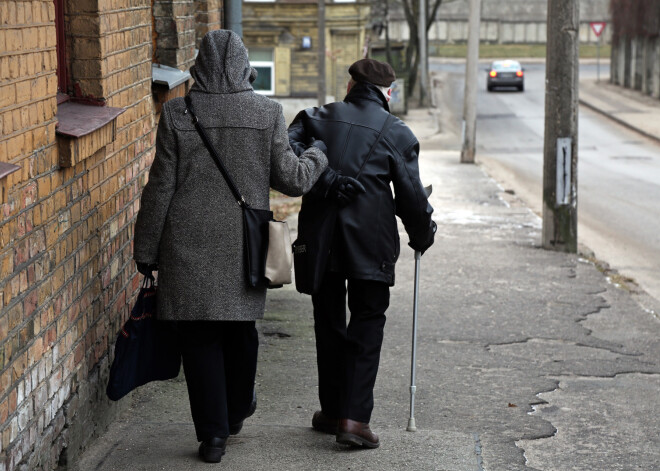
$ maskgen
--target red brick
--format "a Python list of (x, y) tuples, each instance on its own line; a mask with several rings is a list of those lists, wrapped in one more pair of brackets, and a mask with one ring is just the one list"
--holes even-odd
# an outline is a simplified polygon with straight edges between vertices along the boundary
[(0, 423), (4, 423), (7, 421), (8, 415), (8, 399), (4, 399), (0, 404)]
[(55, 327), (52, 327), (47, 330), (45, 338), (45, 342), (48, 347), (52, 347), (55, 344), (57, 336), (56, 329)]
[(4, 279), (13, 272), (13, 253), (7, 250), (1, 258), (0, 269), (0, 279)]
[(8, 407), (8, 411), (9, 415), (13, 414), (16, 410), (17, 406), (17, 391), (15, 387), (10, 393), (9, 396)]
[(37, 198), (37, 183), (33, 182), (25, 187), (22, 192), (22, 208), (25, 208), (36, 202)]
[(4, 314), (0, 319), (0, 339), (4, 340), (6, 338), (8, 331), (8, 317)]
[[(12, 364), (12, 377), (14, 383), (18, 382), (22, 378), (24, 373), (27, 366), (27, 354), (23, 353), (14, 360)], [(19, 383), (19, 388), (22, 387)]]
[(27, 270), (22, 270), (19, 275), (20, 285), (20, 290), (21, 292), (25, 292), (28, 288), (27, 275)]
[(29, 238), (29, 250), (30, 258), (35, 257), (46, 249), (46, 238), (44, 230), (40, 230), (33, 233)]
[(35, 288), (25, 297), (24, 304), (24, 315), (26, 318), (31, 316), (35, 310), (38, 304), (38, 292)]
[(26, 262), (29, 258), (29, 243), (27, 239), (23, 239), (20, 243), (16, 243), (14, 257), (14, 269)]

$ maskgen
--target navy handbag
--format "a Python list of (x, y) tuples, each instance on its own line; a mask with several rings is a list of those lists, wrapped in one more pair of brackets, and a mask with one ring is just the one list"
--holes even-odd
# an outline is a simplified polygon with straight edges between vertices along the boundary
[(110, 376), (106, 391), (107, 396), (113, 401), (117, 401), (134, 389), (151, 381), (172, 379), (178, 376), (181, 362), (181, 354), (177, 338), (176, 322), (159, 321), (155, 318), (156, 314), (156, 288), (153, 275), (145, 277), (135, 304), (128, 319), (118, 334), (115, 346), (115, 356), (110, 369)]

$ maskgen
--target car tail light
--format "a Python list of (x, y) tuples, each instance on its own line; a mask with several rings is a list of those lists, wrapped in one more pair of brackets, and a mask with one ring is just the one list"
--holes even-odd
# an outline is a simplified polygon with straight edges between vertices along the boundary
[(516, 72), (516, 76), (518, 77), (522, 77), (523, 76), (523, 72), (524, 71), (520, 70)]
[(495, 70), (491, 70), (489, 75), (491, 76), (489, 77), (497, 77), (497, 72)]

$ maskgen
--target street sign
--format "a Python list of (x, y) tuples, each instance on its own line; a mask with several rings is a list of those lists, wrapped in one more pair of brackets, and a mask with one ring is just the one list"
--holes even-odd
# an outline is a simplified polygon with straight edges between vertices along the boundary
[(601, 43), (600, 37), (606, 25), (606, 22), (590, 22), (590, 26), (598, 39), (597, 44), (597, 82), (600, 82), (600, 41)]
[(600, 37), (606, 25), (606, 22), (591, 22), (590, 25), (592, 29), (596, 36), (596, 37)]

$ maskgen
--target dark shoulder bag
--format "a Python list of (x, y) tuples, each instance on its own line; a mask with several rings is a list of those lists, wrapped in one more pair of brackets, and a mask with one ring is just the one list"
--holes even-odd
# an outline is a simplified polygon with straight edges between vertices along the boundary
[[(299, 234), (293, 245), (293, 254), (296, 290), (304, 294), (315, 294), (319, 291), (325, 273), (334, 235), (335, 227), (339, 209), (336, 204), (326, 204), (323, 211), (308, 212), (303, 215), (304, 219), (299, 220)], [(355, 178), (359, 179), (362, 171), (369, 160), (375, 148), (395, 118), (389, 114), (376, 140), (371, 147)]]
[[(266, 261), (269, 248), (269, 224), (273, 219), (272, 211), (253, 208), (246, 202), (233, 179), (212, 145), (204, 128), (200, 125), (198, 117), (194, 113), (191, 99), (188, 94), (185, 98), (187, 110), (191, 115), (196, 129), (229, 187), (242, 210), (243, 220), (244, 251), (246, 255), (246, 270), (247, 280), (250, 286), (255, 287), (259, 285), (269, 285), (265, 277), (266, 273)], [(289, 261), (289, 275), (291, 270)]]

